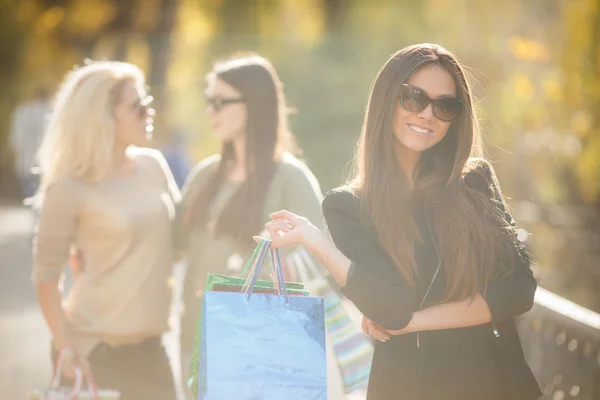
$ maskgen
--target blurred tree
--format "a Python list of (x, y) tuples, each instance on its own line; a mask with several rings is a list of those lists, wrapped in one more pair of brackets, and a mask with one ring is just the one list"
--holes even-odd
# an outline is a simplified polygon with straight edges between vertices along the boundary
[(323, 5), (325, 20), (324, 22), (327, 34), (336, 34), (340, 32), (345, 26), (346, 20), (348, 14), (348, 10), (351, 4), (350, 2), (343, 0), (323, 0)]
[(600, 295), (597, 290), (600, 283), (597, 266), (600, 255), (600, 158), (600, 70), (600, 2), (596, 0), (577, 0), (563, 4), (562, 17), (563, 43), (558, 64), (562, 71), (559, 89), (561, 95), (559, 119), (555, 118), (551, 121), (564, 130), (562, 146), (564, 151), (567, 144), (572, 143), (573, 151), (557, 158), (558, 176), (562, 185), (562, 203), (569, 207), (569, 216), (573, 219), (564, 230), (564, 234), (568, 235), (554, 265), (562, 267), (553, 273), (560, 277), (549, 282), (550, 288), (567, 295), (574, 300), (596, 310), (600, 310)]
[(168, 99), (167, 80), (167, 72), (170, 65), (171, 34), (174, 28), (176, 19), (176, 12), (178, 4), (178, 0), (161, 0), (155, 2), (155, 15), (158, 15), (157, 21), (150, 28), (146, 33), (146, 40), (149, 42), (150, 52), (147, 69), (148, 84), (150, 85), (154, 99), (154, 107), (157, 111), (154, 124), (160, 138), (165, 136), (169, 130), (167, 118), (164, 112), (166, 103)]
[(16, 180), (12, 174), (12, 156), (7, 141), (9, 128), (11, 121), (10, 114), (19, 101), (21, 87), (18, 80), (14, 79), (18, 72), (20, 66), (19, 61), (22, 53), (27, 25), (19, 23), (17, 12), (17, 0), (8, 0), (0, 2), (0, 86), (2, 90), (0, 97), (0, 196), (17, 192)]
[(13, 70), (1, 76), (9, 81), (20, 83), (19, 89), (40, 84), (54, 87), (74, 64), (81, 64), (85, 58), (134, 61), (146, 71), (149, 85), (153, 88), (156, 100), (155, 106), (159, 112), (156, 126), (161, 127), (162, 121), (160, 112), (164, 106), (166, 75), (170, 61), (170, 35), (174, 27), (178, 0), (140, 0), (134, 1), (94, 0), (23, 0), (2, 2), (2, 18), (8, 20), (1, 27), (9, 32), (14, 32), (16, 40), (6, 41), (2, 44), (14, 49), (15, 55), (5, 57), (2, 66)]
[(565, 95), (565, 105), (568, 109), (569, 119), (569, 130), (580, 138), (582, 143), (582, 148), (577, 164), (569, 164), (579, 178), (579, 196), (588, 204), (593, 205), (600, 213), (600, 160), (598, 156), (600, 152), (600, 78), (600, 2), (596, 0), (578, 0), (565, 4), (564, 17), (564, 31), (566, 32), (563, 55), (561, 62), (564, 72), (563, 91)]

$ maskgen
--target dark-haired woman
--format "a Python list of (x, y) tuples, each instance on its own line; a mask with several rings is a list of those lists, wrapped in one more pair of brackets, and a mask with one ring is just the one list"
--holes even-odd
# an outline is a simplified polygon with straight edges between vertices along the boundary
[(287, 126), (286, 106), (281, 82), (272, 65), (263, 57), (253, 55), (233, 59), (217, 64), (207, 78), (206, 100), (207, 104), (206, 116), (212, 130), (222, 144), (221, 154), (212, 156), (200, 162), (191, 173), (183, 189), (182, 200), (177, 211), (176, 244), (186, 253), (188, 265), (183, 294), (185, 308), (182, 319), (181, 343), (184, 368), (192, 349), (205, 279), (208, 272), (239, 276), (244, 263), (250, 256), (255, 246), (252, 236), (260, 233), (269, 219), (268, 210), (284, 208), (308, 215), (317, 225), (322, 223), (321, 205), (322, 195), (318, 182), (307, 166), (292, 155), (294, 140)]
[(367, 399), (454, 400), (531, 400), (540, 397), (539, 388), (524, 358), (512, 318), (532, 308), (536, 286), (523, 245), (517, 240), (514, 223), (508, 213), (492, 166), (482, 158), (480, 134), (473, 105), (472, 90), (463, 68), (452, 53), (438, 45), (422, 44), (406, 47), (392, 56), (379, 72), (370, 95), (357, 158), (358, 171), (350, 183), (327, 194), (323, 202), (323, 212), (335, 246), (306, 217), (287, 211), (275, 212), (267, 226), (275, 247), (303, 244), (319, 258), (342, 287), (342, 292), (364, 313), (363, 328), (377, 339)]

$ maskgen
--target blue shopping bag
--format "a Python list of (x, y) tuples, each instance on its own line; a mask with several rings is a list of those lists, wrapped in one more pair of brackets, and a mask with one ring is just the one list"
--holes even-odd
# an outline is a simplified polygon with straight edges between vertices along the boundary
[(328, 280), (322, 275), (308, 253), (304, 248), (300, 248), (288, 256), (285, 263), (301, 280), (312, 292), (323, 297), (324, 301), (325, 318), (327, 337), (333, 349), (335, 360), (341, 374), (345, 393), (351, 393), (357, 390), (367, 388), (369, 379), (373, 354), (373, 346), (368, 338), (352, 320), (346, 311), (341, 298), (329, 284)]
[[(323, 297), (297, 296), (287, 295), (278, 251), (269, 250), (270, 241), (263, 239), (259, 255), (242, 293), (212, 291), (204, 293), (201, 330), (201, 347), (198, 374), (198, 400), (238, 399), (242, 400), (327, 399), (327, 380), (324, 308)], [(275, 286), (278, 290), (276, 294), (253, 293), (253, 289), (268, 252)]]

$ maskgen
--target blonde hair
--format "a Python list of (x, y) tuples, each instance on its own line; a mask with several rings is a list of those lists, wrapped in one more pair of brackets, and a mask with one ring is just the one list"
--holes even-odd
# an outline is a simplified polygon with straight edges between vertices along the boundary
[(42, 177), (38, 194), (41, 198), (50, 184), (63, 177), (72, 177), (91, 183), (97, 183), (105, 179), (112, 167), (115, 153), (115, 135), (114, 112), (121, 99), (123, 86), (130, 81), (143, 93), (145, 84), (144, 75), (138, 67), (129, 63), (109, 61), (87, 62), (85, 66), (77, 67), (68, 73), (56, 96), (53, 110), (44, 139), (39, 152), (39, 158)]

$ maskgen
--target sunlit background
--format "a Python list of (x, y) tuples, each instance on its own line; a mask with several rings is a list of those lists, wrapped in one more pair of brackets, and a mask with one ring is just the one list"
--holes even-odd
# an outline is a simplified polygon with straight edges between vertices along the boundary
[(324, 191), (340, 184), (347, 175), (372, 79), (386, 59), (402, 46), (420, 42), (437, 42), (455, 52), (469, 68), (476, 81), (476, 94), (488, 152), (519, 225), (531, 234), (526, 241), (537, 263), (535, 269), (540, 285), (591, 309), (600, 311), (600, 136), (600, 0), (506, 0), (500, 1), (426, 0), (0, 0), (0, 190), (4, 196), (14, 196), (17, 190), (7, 138), (12, 110), (41, 86), (53, 91), (67, 71), (87, 58), (128, 60), (145, 70), (157, 113), (153, 146), (162, 147), (174, 132), (183, 132), (191, 155), (195, 161), (218, 150), (216, 141), (208, 130), (204, 116), (204, 78), (213, 62), (236, 51), (257, 51), (271, 60), (284, 82), (289, 106), (295, 110), (290, 119), (307, 164), (319, 179)]

